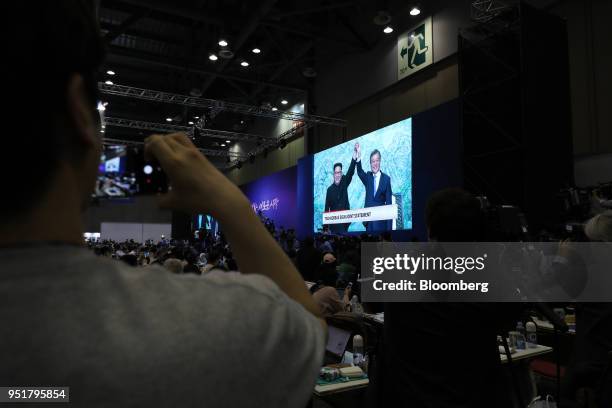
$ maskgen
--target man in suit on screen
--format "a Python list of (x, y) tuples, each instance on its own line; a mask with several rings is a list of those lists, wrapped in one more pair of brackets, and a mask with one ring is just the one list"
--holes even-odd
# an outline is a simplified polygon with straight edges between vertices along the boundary
[[(335, 163), (333, 166), (333, 182), (328, 188), (326, 194), (325, 207), (324, 212), (337, 211), (350, 209), (350, 206), (347, 189), (351, 182), (354, 174), (357, 154), (355, 149), (350, 165), (346, 174), (342, 175), (342, 163)], [(342, 233), (347, 232), (350, 223), (343, 223), (341, 224), (329, 224), (330, 231), (334, 233)]]
[[(392, 204), (392, 191), (390, 177), (380, 170), (381, 154), (379, 150), (375, 149), (370, 153), (370, 161), (371, 171), (366, 172), (362, 169), (361, 160), (361, 148), (358, 142), (355, 146), (357, 153), (357, 173), (363, 184), (366, 190), (365, 201), (364, 207), (372, 207)], [(392, 220), (363, 222), (368, 232), (392, 230)]]

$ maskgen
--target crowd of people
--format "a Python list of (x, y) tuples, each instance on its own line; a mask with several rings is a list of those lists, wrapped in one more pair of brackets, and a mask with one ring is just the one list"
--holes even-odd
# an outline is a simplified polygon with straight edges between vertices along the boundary
[[(7, 37), (8, 78), (20, 87), (7, 87), (8, 116), (17, 123), (35, 123), (20, 135), (7, 138), (4, 151), (29, 165), (20, 167), (20, 177), (7, 177), (5, 190), (14, 193), (0, 201), (0, 385), (4, 386), (70, 386), (70, 404), (86, 407), (111, 406), (304, 407), (311, 397), (325, 354), (328, 329), (327, 317), (346, 309), (350, 297), (359, 295), (361, 242), (390, 240), (390, 235), (337, 236), (324, 233), (298, 241), (293, 229), (277, 228), (271, 220), (258, 218), (245, 195), (212, 164), (184, 133), (148, 136), (144, 142), (145, 156), (158, 162), (168, 176), (172, 189), (159, 197), (163, 207), (192, 214), (211, 214), (222, 227), (222, 235), (202, 233), (188, 242), (162, 238), (159, 242), (89, 241), (83, 249), (82, 213), (94, 189), (102, 147), (97, 75), (104, 61), (106, 40), (101, 36), (92, 2), (77, 0), (31, 3), (11, 2), (7, 30), (20, 35)], [(516, 320), (516, 309), (502, 304), (454, 303), (384, 303), (384, 320), (378, 376), (372, 371), (371, 389), (380, 389), (375, 406), (412, 407), (503, 407), (511, 404), (501, 370), (496, 336)], [(485, 234), (480, 202), (464, 190), (448, 189), (433, 194), (426, 205), (424, 222), (430, 240), (442, 242), (482, 241)], [(602, 364), (612, 347), (610, 305), (597, 305), (577, 319), (576, 349), (581, 347), (592, 383), (599, 391), (600, 406), (610, 406), (612, 371)], [(585, 232), (592, 241), (612, 241), (612, 214), (605, 212), (589, 220)], [(14, 171), (14, 160), (0, 160), (4, 174)]]

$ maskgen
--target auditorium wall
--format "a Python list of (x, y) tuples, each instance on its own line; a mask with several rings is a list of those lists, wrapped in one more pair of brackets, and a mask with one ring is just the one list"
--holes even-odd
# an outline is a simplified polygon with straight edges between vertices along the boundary
[(101, 200), (97, 203), (91, 205), (83, 215), (83, 224), (86, 232), (100, 232), (102, 222), (119, 223), (163, 224), (168, 224), (172, 223), (172, 215), (171, 211), (160, 209), (157, 203), (157, 197), (153, 196), (138, 196), (125, 201), (113, 200)]
[[(317, 67), (316, 85), (310, 98), (318, 114), (338, 117), (349, 121), (349, 126), (344, 134), (341, 129), (324, 126), (309, 131), (307, 140), (297, 140), (282, 150), (277, 150), (265, 159), (258, 157), (254, 164), (245, 164), (242, 168), (230, 171), (228, 175), (238, 185), (294, 165), (301, 156), (319, 151), (353, 137), (423, 111), (458, 97), (458, 81), (456, 57), (458, 30), (471, 24), (469, 18), (469, 0), (462, 0), (433, 14), (434, 64), (410, 78), (395, 83), (395, 66), (393, 62), (395, 41), (382, 41), (371, 51), (361, 54), (343, 55), (335, 61), (327, 59)], [(602, 176), (588, 173), (591, 169), (600, 169), (601, 154), (612, 153), (612, 115), (603, 110), (612, 103), (612, 77), (606, 73), (612, 72), (612, 55), (609, 51), (612, 26), (608, 22), (612, 17), (612, 2), (604, 0), (534, 0), (529, 2), (567, 20), (569, 51), (572, 130), (577, 166), (580, 159), (580, 168), (587, 172), (575, 175), (581, 179), (596, 179)], [(612, 180), (612, 174), (604, 176)], [(593, 159), (593, 166), (587, 163)]]

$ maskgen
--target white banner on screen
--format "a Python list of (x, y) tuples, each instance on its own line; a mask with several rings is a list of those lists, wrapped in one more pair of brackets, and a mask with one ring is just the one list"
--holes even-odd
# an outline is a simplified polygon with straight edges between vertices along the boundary
[(337, 211), (327, 212), (323, 213), (323, 224), (336, 224), (354, 222), (374, 221), (389, 220), (393, 220), (397, 219), (398, 213), (398, 209), (396, 204), (392, 204), (388, 205), (378, 206), (358, 209)]

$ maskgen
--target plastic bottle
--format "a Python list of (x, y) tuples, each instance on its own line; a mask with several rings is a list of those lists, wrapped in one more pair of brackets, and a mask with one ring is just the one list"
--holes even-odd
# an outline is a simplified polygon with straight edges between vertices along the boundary
[(354, 313), (362, 313), (363, 311), (361, 306), (358, 300), (358, 296), (357, 295), (353, 295), (351, 299), (351, 311)]
[(357, 334), (358, 335), (354, 335), (353, 340), (353, 364), (357, 366), (361, 365), (364, 359), (364, 344), (362, 336)]
[(522, 322), (517, 322), (516, 328), (516, 332), (520, 333), (519, 334), (519, 335), (516, 342), (516, 348), (520, 350), (524, 350), (526, 347), (525, 333), (525, 329), (524, 326)]
[(530, 321), (526, 323), (526, 334), (527, 348), (536, 348), (537, 346), (537, 328), (535, 324), (535, 323)]

